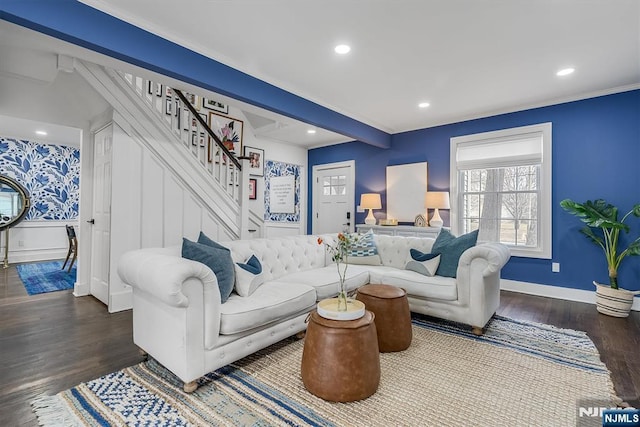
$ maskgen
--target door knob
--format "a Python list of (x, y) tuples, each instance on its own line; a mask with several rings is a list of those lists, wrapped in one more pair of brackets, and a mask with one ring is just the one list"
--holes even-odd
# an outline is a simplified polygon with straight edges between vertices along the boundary
[(94, 223), (95, 225), (95, 220), (93, 219), (89, 220), (86, 222), (89, 223), (93, 225)]

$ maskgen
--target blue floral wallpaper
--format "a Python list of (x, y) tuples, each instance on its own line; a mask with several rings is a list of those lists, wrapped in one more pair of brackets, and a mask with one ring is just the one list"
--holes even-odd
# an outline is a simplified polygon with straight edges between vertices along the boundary
[(0, 173), (13, 178), (25, 187), (31, 198), (31, 207), (24, 220), (63, 220), (76, 219), (78, 215), (79, 197), (80, 153), (78, 149), (71, 147), (48, 144), (42, 144), (25, 140), (18, 140), (0, 137)]
[[(301, 166), (297, 165), (268, 160), (265, 163), (265, 182), (264, 201), (265, 205), (264, 218), (265, 221), (283, 222), (300, 222), (300, 170)], [(270, 177), (289, 176), (292, 175), (295, 177), (295, 192), (294, 199), (295, 213), (291, 214), (283, 213), (270, 213)]]

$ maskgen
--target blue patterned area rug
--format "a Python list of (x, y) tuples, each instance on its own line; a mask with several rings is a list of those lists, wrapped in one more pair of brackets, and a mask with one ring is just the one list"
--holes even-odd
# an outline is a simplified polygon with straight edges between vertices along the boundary
[(303, 340), (288, 339), (212, 373), (200, 380), (200, 387), (192, 394), (183, 394), (180, 382), (159, 364), (151, 360), (80, 385), (53, 396), (42, 396), (32, 403), (40, 424), (46, 426), (292, 426), (460, 426), (464, 425), (557, 426), (601, 425), (598, 417), (579, 419), (579, 405), (612, 407), (618, 403), (607, 368), (600, 360), (597, 350), (585, 333), (499, 317), (492, 320), (484, 336), (475, 338), (466, 327), (414, 315), (412, 344), (407, 351), (381, 354), (381, 379), (378, 391), (368, 399), (350, 403), (332, 403), (324, 401), (307, 392), (301, 381), (300, 368)]
[(69, 273), (67, 269), (62, 270), (63, 261), (49, 261), (45, 262), (21, 264), (16, 265), (17, 272), (26, 289), (28, 294), (32, 295), (63, 290), (72, 289), (76, 281), (77, 267), (76, 263)]

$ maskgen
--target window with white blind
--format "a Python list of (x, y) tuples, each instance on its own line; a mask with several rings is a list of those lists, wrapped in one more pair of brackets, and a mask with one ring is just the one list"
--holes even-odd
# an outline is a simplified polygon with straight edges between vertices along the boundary
[(513, 256), (551, 259), (551, 123), (535, 125), (451, 138), (451, 226), (454, 233), (462, 234), (479, 229), (478, 242), (496, 241), (509, 245)]

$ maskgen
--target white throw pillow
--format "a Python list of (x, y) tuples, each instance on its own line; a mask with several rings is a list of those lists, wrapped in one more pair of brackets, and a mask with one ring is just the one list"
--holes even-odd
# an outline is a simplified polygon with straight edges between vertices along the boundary
[(235, 289), (237, 294), (243, 297), (249, 297), (260, 285), (264, 283), (264, 277), (262, 271), (262, 267), (260, 262), (254, 254), (244, 263), (235, 263)]
[(415, 249), (410, 249), (410, 258), (405, 267), (405, 269), (417, 272), (426, 276), (434, 276), (440, 263), (440, 254), (423, 253)]

